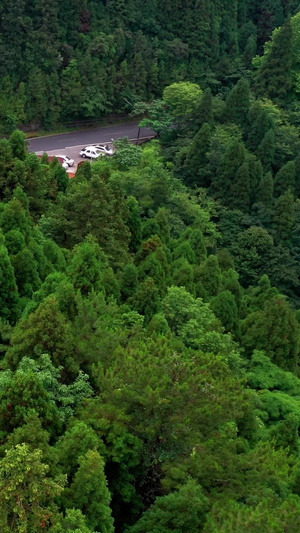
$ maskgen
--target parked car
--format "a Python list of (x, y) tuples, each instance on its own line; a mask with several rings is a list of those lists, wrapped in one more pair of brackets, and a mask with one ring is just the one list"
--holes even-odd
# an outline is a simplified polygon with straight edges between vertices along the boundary
[(114, 154), (115, 150), (115, 149), (112, 145), (104, 144), (98, 144), (100, 145), (95, 145), (94, 148), (100, 151), (106, 155), (111, 156)]
[[(70, 167), (74, 166), (74, 160), (65, 155), (56, 155), (58, 156), (54, 156), (60, 160), (61, 158), (65, 164), (66, 162), (67, 168)], [(63, 164), (64, 168), (66, 167)]]
[(89, 146), (87, 147), (86, 147), (80, 151), (79, 155), (84, 158), (96, 159), (100, 157), (106, 155), (97, 149), (93, 146)]

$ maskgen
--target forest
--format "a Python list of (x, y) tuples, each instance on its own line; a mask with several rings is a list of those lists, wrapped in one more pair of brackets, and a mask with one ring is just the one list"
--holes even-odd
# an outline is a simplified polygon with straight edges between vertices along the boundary
[[(294, 0), (171, 2), (120, 0), (70, 2), (6, 0), (1, 3), (0, 30), (1, 65), (0, 220), (0, 533), (247, 533), (300, 532), (300, 262), (300, 64), (299, 59), (300, 17)], [(151, 126), (158, 137), (142, 146), (133, 146), (126, 138), (118, 141), (115, 156), (81, 164), (73, 180), (57, 161), (29, 153), (25, 134), (16, 127), (32, 122), (49, 129), (69, 117), (99, 117), (114, 111), (144, 117), (140, 125)]]
[(0, 133), (9, 134), (17, 127), (24, 124), (51, 129), (58, 123), (67, 124), (75, 120), (96, 119), (110, 113), (129, 113), (136, 102), (159, 97), (166, 86), (179, 81), (191, 81), (226, 97), (231, 87), (252, 68), (252, 58), (263, 53), (264, 43), (269, 40), (274, 29), (282, 25), (287, 18), (297, 12), (299, 0), (174, 0), (146, 0), (76, 0), (59, 2), (55, 0), (1, 0), (0, 9)]

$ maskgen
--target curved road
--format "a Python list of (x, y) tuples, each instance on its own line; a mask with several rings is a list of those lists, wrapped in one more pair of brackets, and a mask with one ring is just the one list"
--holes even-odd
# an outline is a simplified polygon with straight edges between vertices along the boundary
[[(29, 150), (32, 152), (48, 152), (54, 150), (63, 150), (68, 147), (79, 146), (101, 143), (110, 142), (112, 138), (116, 139), (127, 136), (132, 139), (137, 138), (138, 134), (138, 122), (130, 123), (118, 125), (101, 127), (85, 130), (68, 133), (36, 138), (29, 140)], [(145, 137), (154, 135), (154, 133), (151, 129), (145, 128), (141, 128), (139, 137)]]

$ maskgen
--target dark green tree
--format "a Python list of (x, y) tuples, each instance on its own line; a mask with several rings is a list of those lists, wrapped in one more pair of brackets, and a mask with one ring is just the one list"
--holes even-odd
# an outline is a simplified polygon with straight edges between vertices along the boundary
[(273, 179), (272, 174), (271, 172), (268, 172), (262, 179), (259, 185), (258, 196), (258, 201), (262, 202), (265, 206), (270, 207), (272, 206), (273, 202), (273, 197), (274, 183)]
[(133, 197), (130, 197), (127, 199), (128, 213), (127, 225), (130, 231), (131, 235), (129, 245), (129, 250), (133, 253), (137, 251), (141, 243), (142, 237), (142, 225), (139, 208), (137, 200)]
[(291, 191), (287, 190), (286, 192), (279, 197), (275, 204), (274, 211), (274, 227), (276, 231), (276, 237), (280, 242), (285, 243), (290, 240), (291, 236), (291, 232), (295, 221), (295, 204), (294, 197)]
[(281, 28), (274, 32), (272, 41), (267, 54), (263, 59), (261, 66), (258, 71), (256, 82), (256, 90), (259, 95), (268, 96), (276, 102), (286, 101), (290, 92), (292, 84), (292, 72), (291, 74), (292, 58), (291, 52), (292, 44), (292, 26), (289, 18)]
[[(19, 299), (18, 290), (15, 277), (14, 272), (8, 253), (7, 249), (2, 243), (0, 246), (0, 277), (1, 281), (0, 286), (0, 313), (1, 319), (7, 320), (12, 323), (14, 323), (18, 316), (18, 305)], [(0, 238), (1, 240), (1, 233)]]
[(181, 533), (185, 530), (191, 533), (198, 533), (202, 531), (206, 518), (206, 513), (208, 509), (208, 501), (201, 486), (191, 479), (177, 491), (171, 493), (165, 496), (158, 497), (150, 508), (145, 512), (140, 520), (133, 526), (127, 529), (128, 533), (166, 533)]
[(247, 125), (250, 102), (249, 93), (249, 81), (243, 78), (242, 77), (231, 91), (228, 97), (226, 104), (225, 116), (227, 121), (234, 122), (241, 125), (245, 129)]
[(13, 157), (17, 158), (21, 160), (24, 160), (26, 156), (28, 150), (26, 141), (26, 137), (24, 133), (20, 131), (17, 130), (11, 134), (9, 141), (12, 151)]
[(209, 151), (211, 135), (211, 130), (209, 124), (205, 123), (193, 139), (187, 153), (184, 163), (184, 172), (186, 176), (186, 181), (187, 185), (197, 187), (208, 187), (210, 183), (209, 174), (207, 167), (208, 163), (207, 152)]
[(275, 150), (275, 137), (273, 129), (269, 129), (263, 138), (257, 149), (257, 154), (263, 166), (264, 171), (267, 172), (271, 170), (272, 163), (274, 162)]
[(290, 161), (283, 166), (276, 174), (274, 180), (274, 193), (276, 197), (278, 197), (285, 193), (288, 189), (292, 192), (296, 191), (295, 190), (295, 176), (296, 172), (295, 165), (294, 161)]

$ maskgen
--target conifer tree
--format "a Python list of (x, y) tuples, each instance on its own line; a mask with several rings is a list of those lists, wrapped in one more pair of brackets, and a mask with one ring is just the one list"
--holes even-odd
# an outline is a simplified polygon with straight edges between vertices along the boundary
[(198, 129), (198, 132), (202, 127), (206, 122), (212, 128), (214, 120), (213, 113), (213, 106), (211, 89), (207, 88), (204, 92), (201, 99), (199, 104), (194, 113), (193, 128), (194, 131)]
[(211, 301), (210, 305), (214, 313), (219, 319), (224, 327), (225, 331), (228, 332), (230, 331), (236, 333), (238, 329), (238, 310), (234, 295), (228, 290), (223, 290)]
[(250, 155), (248, 158), (249, 171), (250, 181), (250, 187), (251, 191), (250, 200), (251, 206), (257, 199), (259, 202), (259, 198), (257, 198), (259, 185), (262, 179), (263, 175), (263, 168), (260, 160), (258, 159), (254, 156)]
[(256, 86), (257, 93), (263, 96), (267, 95), (276, 102), (286, 101), (292, 86), (292, 74), (291, 72), (292, 58), (291, 50), (292, 46), (292, 28), (290, 19), (288, 19), (283, 26), (274, 32), (272, 41), (268, 52), (264, 58), (257, 75)]
[(248, 119), (248, 115), (250, 103), (249, 94), (249, 83), (246, 79), (242, 78), (238, 82), (234, 88), (231, 91), (228, 97), (226, 104), (225, 116), (227, 120), (231, 122), (235, 122), (245, 128), (247, 124)]
[(169, 214), (169, 211), (165, 208), (163, 207), (158, 209), (158, 211), (155, 216), (155, 220), (157, 223), (159, 227), (158, 234), (164, 244), (168, 245), (168, 244), (170, 240), (170, 226), (168, 218)]
[(207, 251), (204, 238), (203, 233), (200, 228), (194, 228), (189, 238), (189, 241), (193, 250), (197, 264), (199, 264), (207, 258)]
[(292, 192), (296, 191), (295, 190), (295, 176), (296, 170), (294, 161), (289, 161), (279, 170), (275, 176), (274, 183), (274, 192), (277, 197), (285, 193), (288, 189)]
[(139, 285), (137, 290), (133, 296), (129, 298), (128, 303), (132, 305), (137, 312), (145, 317), (145, 324), (148, 324), (152, 318), (159, 310), (160, 304), (160, 300), (159, 291), (157, 286), (152, 278), (147, 278), (141, 283)]
[(68, 507), (80, 509), (86, 517), (87, 525), (100, 533), (114, 533), (113, 519), (111, 515), (110, 502), (110, 494), (107, 486), (107, 482), (104, 471), (104, 461), (96, 450), (89, 450), (79, 461), (79, 467), (74, 477), (73, 481), (67, 494), (66, 502)]
[(27, 152), (26, 136), (25, 135), (22, 131), (17, 130), (11, 134), (9, 141), (10, 145), (12, 149), (13, 157), (23, 160), (25, 159)]
[(244, 144), (236, 140), (230, 144), (225, 153), (218, 171), (218, 175), (213, 183), (213, 189), (216, 190), (217, 196), (223, 199), (226, 204), (230, 203), (232, 197), (231, 192), (232, 183), (235, 177), (238, 170), (243, 164), (246, 156), (246, 152)]
[(101, 281), (102, 273), (107, 265), (107, 258), (94, 238), (90, 235), (84, 240), (82, 244), (76, 245), (72, 253), (72, 258), (68, 270), (68, 274), (75, 288), (80, 290), (82, 294), (86, 295), (93, 290), (97, 291), (101, 291), (103, 287)]
[(188, 150), (184, 164), (184, 171), (186, 175), (186, 182), (188, 186), (204, 187), (208, 187), (210, 183), (209, 179), (207, 166), (208, 162), (207, 153), (210, 147), (211, 131), (209, 124), (205, 123), (194, 137)]
[(14, 272), (8, 253), (7, 248), (2, 244), (0, 244), (0, 312), (0, 316), (2, 319), (7, 320), (12, 323), (14, 323), (17, 317), (18, 313), (18, 307), (19, 297)]
[(199, 278), (200, 280), (200, 293), (203, 289), (203, 294), (199, 294), (207, 299), (213, 296), (217, 295), (220, 289), (221, 285), (221, 271), (219, 267), (217, 257), (214, 255), (210, 255), (200, 268)]
[(257, 150), (257, 154), (260, 159), (263, 166), (264, 171), (267, 172), (271, 169), (272, 163), (274, 162), (275, 150), (275, 137), (273, 129), (269, 129), (259, 145)]
[(130, 263), (125, 266), (122, 272), (121, 277), (121, 289), (122, 299), (125, 301), (134, 294), (138, 286), (138, 274), (137, 269), (135, 265)]
[(258, 196), (258, 201), (262, 202), (266, 207), (271, 207), (273, 203), (273, 197), (274, 183), (273, 179), (272, 174), (271, 172), (268, 172), (262, 179), (259, 185)]
[(248, 162), (244, 162), (238, 169), (231, 187), (231, 196), (230, 205), (245, 212), (249, 212), (251, 195), (250, 175)]
[(280, 196), (275, 204), (274, 213), (274, 226), (276, 230), (276, 234), (279, 241), (284, 242), (288, 241), (291, 237), (291, 231), (293, 226), (295, 222), (295, 204), (293, 195), (289, 189), (285, 193)]
[(140, 215), (139, 208), (137, 200), (133, 197), (129, 197), (127, 200), (128, 214), (127, 225), (130, 231), (131, 235), (129, 245), (129, 250), (134, 253), (139, 247), (141, 243), (142, 237), (142, 225)]
[(275, 128), (274, 120), (270, 114), (267, 110), (258, 99), (251, 107), (249, 111), (249, 124), (247, 141), (247, 145), (252, 151), (256, 151), (261, 142), (268, 131)]

